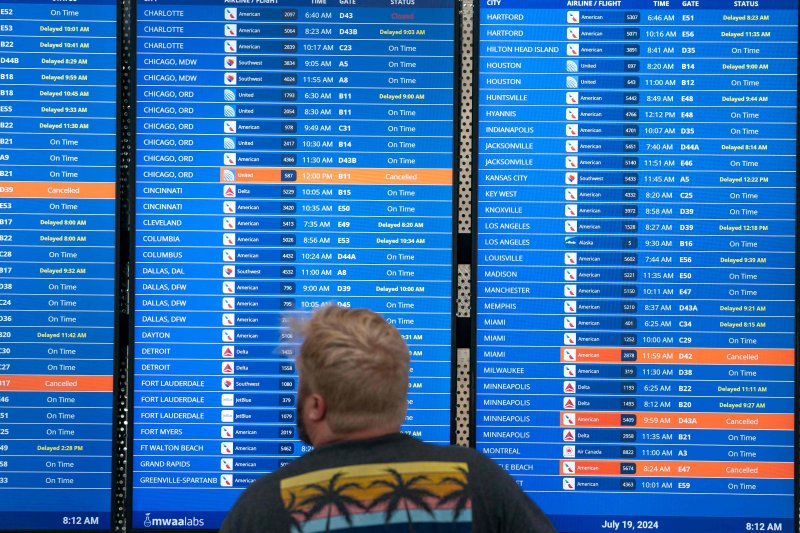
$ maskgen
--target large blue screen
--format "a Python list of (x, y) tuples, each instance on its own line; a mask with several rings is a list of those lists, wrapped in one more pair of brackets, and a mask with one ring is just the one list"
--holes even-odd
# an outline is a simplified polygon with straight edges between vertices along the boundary
[(0, 530), (111, 530), (115, 385), (116, 266), (117, 92), (117, 3), (113, 0), (82, 0), (66, 1), (0, 1)]
[(481, 0), (479, 8), (476, 229), (476, 445), (504, 466), (565, 533), (592, 533), (651, 529), (666, 532), (792, 531), (795, 526), (795, 334), (797, 4), (789, 1), (713, 0), (543, 0)]
[(255, 479), (308, 450), (295, 436), (295, 370), (292, 357), (296, 340), (281, 330), (282, 317), (305, 313), (324, 303), (375, 309), (397, 326), (410, 345), (413, 371), (405, 430), (427, 441), (449, 443), (452, 335), (454, 5), (448, 1), (346, 0), (250, 2), (157, 0), (137, 5), (137, 88), (135, 216), (132, 527), (217, 528), (237, 497)]

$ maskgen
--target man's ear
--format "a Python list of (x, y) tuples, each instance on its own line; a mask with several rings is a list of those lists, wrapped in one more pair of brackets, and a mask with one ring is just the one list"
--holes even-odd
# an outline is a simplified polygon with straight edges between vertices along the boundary
[(327, 405), (325, 400), (319, 393), (311, 393), (306, 399), (305, 411), (308, 418), (315, 422), (320, 422), (326, 417), (327, 411)]

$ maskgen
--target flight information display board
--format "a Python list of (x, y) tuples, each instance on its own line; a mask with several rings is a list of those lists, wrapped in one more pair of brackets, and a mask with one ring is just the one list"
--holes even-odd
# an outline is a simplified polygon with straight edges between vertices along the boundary
[(476, 446), (508, 469), (564, 533), (657, 529), (661, 532), (793, 531), (795, 527), (795, 334), (797, 3), (788, 1), (722, 0), (481, 0), (479, 13), (477, 145), (476, 274)]
[(41, 530), (111, 530), (113, 449), (116, 259), (116, 147), (117, 6), (115, 0), (42, 1), (0, 1), (0, 266), (0, 531)]
[(254, 480), (307, 451), (295, 434), (295, 339), (281, 330), (282, 316), (308, 312), (325, 303), (375, 309), (397, 327), (409, 342), (413, 366), (406, 431), (430, 442), (450, 443), (452, 285), (453, 281), (454, 6), (451, 0), (284, 0), (253, 2), (159, 0), (137, 4), (135, 267), (131, 527), (136, 528), (217, 528), (240, 493)]

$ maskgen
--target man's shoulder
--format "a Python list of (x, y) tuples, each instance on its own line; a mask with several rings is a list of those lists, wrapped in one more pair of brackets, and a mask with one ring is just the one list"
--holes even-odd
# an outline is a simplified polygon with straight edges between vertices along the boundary
[[(318, 448), (278, 470), (259, 479), (247, 490), (228, 518), (225, 533), (236, 531), (257, 531), (240, 524), (271, 523), (274, 531), (285, 531), (293, 525), (299, 530), (327, 527), (330, 519), (328, 506), (335, 505), (344, 518), (338, 518), (353, 527), (374, 527), (413, 519), (414, 524), (460, 524), (463, 528), (472, 523), (472, 510), (469, 491), (472, 466), (470, 450), (426, 444), (401, 434), (393, 434), (382, 437), (357, 441), (345, 441)], [(408, 501), (405, 513), (390, 505), (406, 487), (413, 491), (413, 499)], [(279, 520), (286, 528), (276, 527)]]
[(305, 471), (354, 463), (381, 463), (379, 462), (454, 460), (468, 461), (485, 459), (483, 455), (473, 449), (448, 445), (431, 444), (401, 433), (396, 433), (372, 439), (345, 441), (317, 449), (295, 460), (272, 474), (279, 479), (299, 474)]
[(444, 461), (491, 462), (487, 457), (474, 449), (458, 446), (428, 443), (402, 433), (361, 441), (352, 441), (344, 443), (340, 446), (321, 450), (321, 452), (327, 451), (331, 458), (346, 458), (362, 462), (383, 462), (387, 460), (396, 461)]
[(404, 434), (393, 434), (379, 438), (360, 441), (346, 441), (311, 451), (279, 469), (258, 479), (252, 486), (257, 490), (278, 490), (282, 480), (299, 476), (315, 471), (336, 469), (352, 465), (413, 462), (454, 462), (465, 463), (469, 466), (468, 470), (500, 470), (497, 464), (487, 457), (474, 449), (460, 446), (435, 444), (424, 442)]
[(410, 439), (409, 446), (415, 448), (415, 452), (422, 454), (426, 457), (430, 457), (436, 460), (451, 461), (456, 460), (469, 463), (477, 466), (489, 468), (499, 468), (495, 462), (482, 453), (472, 448), (454, 445), (443, 445), (427, 443), (414, 439)]
[[(348, 522), (362, 526), (382, 524), (388, 520), (401, 521), (405, 518), (394, 511), (387, 513), (384, 507), (399, 491), (411, 487), (416, 498), (408, 512), (415, 522), (472, 524), (476, 531), (521, 531), (552, 532), (541, 512), (520, 490), (510, 476), (488, 457), (471, 448), (430, 444), (399, 433), (371, 439), (339, 442), (312, 451), (276, 471), (257, 480), (245, 493), (229, 517), (225, 532), (256, 531), (239, 524), (273, 524), (273, 531), (287, 531), (292, 525), (314, 522), (318, 525), (326, 523), (327, 515), (318, 507), (323, 497), (334, 495), (346, 504)], [(513, 525), (512, 529), (498, 529), (498, 525), (507, 521)]]
[(431, 444), (414, 439), (410, 439), (408, 446), (415, 449), (415, 452), (431, 458), (442, 460), (455, 460), (466, 461), (472, 463), (476, 463), (492, 462), (486, 456), (472, 448), (454, 445)]
[(275, 496), (279, 494), (280, 490), (281, 480), (287, 478), (297, 476), (317, 469), (317, 463), (310, 457), (309, 453), (294, 460), (274, 471), (261, 476), (249, 485), (243, 496), (252, 498), (261, 499), (270, 496)]
[(358, 441), (346, 441), (314, 450), (295, 460), (276, 471), (262, 477), (253, 484), (252, 491), (263, 494), (279, 492), (302, 478), (304, 481), (310, 474), (312, 477), (329, 478), (339, 473), (343, 475), (354, 475), (358, 472), (384, 471), (390, 468), (414, 469), (413, 464), (422, 471), (436, 463), (445, 463), (450, 466), (442, 465), (434, 469), (448, 468), (465, 471), (470, 477), (486, 475), (487, 471), (494, 469), (502, 472), (496, 464), (487, 457), (474, 449), (458, 446), (427, 443), (401, 433), (377, 438)]

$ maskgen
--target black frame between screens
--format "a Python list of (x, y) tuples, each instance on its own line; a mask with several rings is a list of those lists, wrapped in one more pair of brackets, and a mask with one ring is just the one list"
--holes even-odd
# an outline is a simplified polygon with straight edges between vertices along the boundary
[[(477, 358), (474, 350), (477, 344), (477, 263), (479, 243), (478, 232), (478, 166), (475, 162), (476, 148), (479, 138), (480, 110), (479, 88), (480, 84), (480, 7), (482, 0), (476, 0), (474, 7), (473, 25), (472, 88), (473, 99), (472, 130), (472, 147), (473, 163), (471, 179), (472, 183), (471, 208), (471, 261), (470, 298), (471, 317), (470, 346), (471, 351), (470, 364), (470, 403), (471, 407), (469, 415), (470, 433), (469, 443), (472, 448), (476, 447), (477, 365)], [(800, 533), (800, 292), (800, 278), (798, 274), (800, 270), (800, 221), (797, 207), (800, 203), (800, 188), (798, 188), (797, 176), (800, 171), (800, 161), (796, 156), (795, 203), (795, 285), (794, 289), (795, 307), (795, 326), (794, 339), (795, 361), (794, 472), (795, 487), (794, 496), (795, 517), (794, 522), (794, 533)], [(796, 101), (795, 121), (796, 125), (796, 139), (800, 138), (800, 106)], [(795, 72), (800, 72), (800, 56), (795, 65)], [(800, 85), (797, 94), (800, 99)]]
[[(123, 458), (128, 485), (120, 485), (123, 494), (116, 499), (124, 505), (124, 521), (118, 524), (118, 531), (129, 533), (168, 533), (178, 531), (216, 531), (216, 529), (145, 529), (132, 527), (133, 507), (133, 489), (132, 484), (134, 459), (134, 408), (132, 399), (135, 361), (134, 351), (135, 315), (134, 301), (135, 291), (135, 240), (136, 133), (136, 94), (135, 90), (137, 67), (137, 5), (143, 0), (119, 0), (127, 6), (129, 23), (126, 36), (126, 53), (128, 84), (128, 93), (126, 118), (128, 146), (127, 193), (124, 202), (127, 206), (126, 229), (128, 238), (126, 263), (123, 269), (127, 288), (122, 291), (125, 295), (126, 306), (125, 327), (125, 337), (128, 344), (119, 352), (126, 365), (127, 371), (124, 377), (126, 387), (119, 400), (124, 403), (127, 422), (124, 439), (126, 451)], [(458, 300), (457, 296), (458, 270), (457, 250), (458, 234), (458, 173), (460, 128), (461, 68), (462, 61), (460, 52), (462, 24), (460, 0), (455, 0), (452, 10), (454, 28), (453, 51), (452, 151), (451, 210), (451, 315), (450, 384), (450, 444), (456, 442), (457, 428), (454, 415), (457, 410), (457, 314)]]

